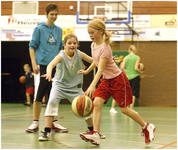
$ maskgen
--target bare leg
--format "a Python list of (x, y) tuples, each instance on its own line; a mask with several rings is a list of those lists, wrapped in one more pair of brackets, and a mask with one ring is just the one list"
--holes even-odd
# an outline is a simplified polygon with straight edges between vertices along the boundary
[(42, 103), (45, 103), (45, 95), (42, 100)]
[(45, 127), (50, 128), (51, 128), (53, 122), (54, 116), (45, 116)]
[(33, 114), (34, 120), (39, 120), (39, 118), (41, 110), (41, 102), (35, 101), (33, 103)]
[(115, 108), (116, 102), (113, 98), (111, 108)]
[(132, 109), (133, 110), (135, 102), (135, 96), (132, 96), (132, 101), (134, 102), (130, 105), (130, 109)]
[(98, 130), (96, 131), (100, 132), (100, 128), (101, 116), (101, 109), (103, 104), (105, 100), (101, 98), (97, 97), (96, 97), (94, 101), (94, 105), (93, 116), (93, 120), (94, 130)]
[(137, 113), (133, 110), (127, 107), (124, 107), (120, 108), (122, 113), (133, 119), (135, 121), (142, 127), (146, 126), (145, 125), (145, 121), (137, 114), (139, 113)]
[(27, 104), (31, 104), (31, 101), (30, 94), (26, 93)]
[(110, 112), (111, 113), (116, 114), (117, 112), (115, 109), (116, 102), (113, 98), (111, 107)]

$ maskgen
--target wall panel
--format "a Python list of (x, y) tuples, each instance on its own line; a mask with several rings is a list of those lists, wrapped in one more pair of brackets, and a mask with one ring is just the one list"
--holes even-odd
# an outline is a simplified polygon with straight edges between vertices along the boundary
[[(52, 3), (54, 3), (58, 5), (59, 9), (59, 14), (68, 15), (75, 15), (77, 10), (77, 2), (75, 1), (66, 1), (68, 2), (60, 1), (39, 1), (39, 15), (44, 15), (45, 13), (45, 9), (47, 5), (47, 4)], [(69, 7), (72, 6), (75, 8), (71, 10), (70, 11)]]
[(175, 1), (134, 1), (133, 4), (133, 8), (132, 13), (135, 14), (177, 14), (177, 2)]
[[(145, 64), (146, 68), (144, 73), (142, 74), (141, 75), (141, 84), (140, 91), (139, 106), (177, 106), (177, 42), (170, 42), (166, 41), (164, 42), (153, 41), (149, 42), (139, 42), (139, 48), (137, 42), (133, 42), (138, 49), (138, 53), (137, 53), (140, 57), (141, 58), (141, 62)], [(131, 42), (120, 42), (119, 46), (120, 50), (127, 50)]]
[(2, 2), (1, 0), (1, 15), (12, 15), (12, 1), (4, 1)]
[[(133, 14), (177, 14), (177, 1), (133, 1)], [(77, 1), (39, 1), (39, 15), (44, 15), (45, 13), (45, 8), (48, 3), (56, 3), (59, 7), (60, 14), (67, 15), (75, 15), (77, 10)], [(12, 15), (12, 2), (14, 1), (1, 1), (1, 15)], [(87, 11), (88, 7), (87, 3), (82, 3), (82, 12), (81, 10), (80, 14), (85, 14), (89, 13)], [(69, 9), (69, 6), (74, 6), (74, 9), (72, 10)], [(92, 11), (94, 10), (90, 9), (91, 12), (94, 12)]]

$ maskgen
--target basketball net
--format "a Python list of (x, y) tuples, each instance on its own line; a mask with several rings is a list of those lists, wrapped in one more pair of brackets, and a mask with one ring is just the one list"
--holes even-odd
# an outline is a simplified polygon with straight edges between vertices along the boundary
[(118, 23), (114, 25), (119, 26), (122, 25)]
[(107, 17), (103, 16), (94, 16), (94, 19), (101, 19), (102, 21), (106, 21), (107, 19)]

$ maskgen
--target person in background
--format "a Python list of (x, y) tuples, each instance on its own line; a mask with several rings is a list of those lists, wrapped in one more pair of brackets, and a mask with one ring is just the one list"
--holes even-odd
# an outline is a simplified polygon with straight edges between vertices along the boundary
[[(26, 132), (30, 133), (37, 132), (39, 129), (39, 119), (41, 110), (41, 106), (42, 100), (47, 90), (48, 96), (49, 96), (52, 84), (52, 83), (47, 81), (45, 78), (41, 77), (41, 75), (46, 74), (46, 69), (48, 64), (57, 56), (59, 52), (63, 47), (63, 45), (62, 36), (63, 32), (61, 27), (55, 25), (54, 23), (57, 19), (59, 11), (58, 8), (59, 7), (55, 4), (51, 3), (46, 6), (45, 14), (47, 19), (45, 22), (43, 22), (39, 23), (36, 28), (35, 28), (32, 36), (32, 40), (29, 43), (29, 50), (33, 71), (35, 73), (34, 78), (35, 86), (35, 90), (33, 106), (33, 121), (31, 125), (26, 129)], [(68, 129), (60, 125), (58, 121), (58, 118), (54, 118), (53, 123), (51, 128), (57, 131), (62, 132), (68, 132)], [(54, 68), (51, 75), (53, 77), (55, 72)]]
[(41, 105), (42, 107), (46, 107), (48, 101), (48, 97), (47, 92), (46, 92), (42, 100), (42, 104)]
[(26, 100), (27, 102), (23, 104), (26, 106), (31, 106), (31, 97), (34, 93), (34, 74), (31, 70), (31, 68), (29, 64), (24, 64), (23, 68), (24, 68), (26, 80), (26, 84), (25, 82), (26, 86)]
[(136, 54), (137, 50), (135, 46), (134, 45), (130, 45), (128, 49), (129, 54), (126, 56), (125, 57), (121, 66), (121, 70), (122, 70), (126, 69), (127, 71), (126, 70), (126, 75), (129, 81), (130, 85), (132, 89), (132, 104), (130, 104), (130, 108), (133, 110), (134, 109), (135, 99), (138, 98), (139, 98), (140, 92), (140, 74), (144, 72), (145, 71), (140, 71), (138, 67), (138, 65), (140, 62), (140, 57), (137, 55)]
[[(112, 114), (116, 114), (117, 112), (115, 109), (116, 102), (113, 98), (111, 105), (110, 113)], [(118, 67), (120, 68), (121, 64), (122, 64), (123, 60), (119, 59), (119, 60), (114, 62), (118, 63)]]

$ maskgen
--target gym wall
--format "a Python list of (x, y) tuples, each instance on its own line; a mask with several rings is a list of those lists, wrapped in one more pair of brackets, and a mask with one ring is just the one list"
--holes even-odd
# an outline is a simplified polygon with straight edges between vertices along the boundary
[[(139, 102), (139, 106), (177, 106), (177, 41), (118, 41), (113, 43), (112, 49), (116, 51), (127, 50), (130, 44), (135, 44), (138, 48), (138, 54), (141, 58), (141, 62), (145, 64), (146, 68), (145, 72), (141, 76), (141, 85)], [(2, 73), (7, 72), (11, 72), (11, 76), (6, 76), (2, 75), (2, 102), (22, 102), (24, 91), (24, 86), (20, 84), (18, 80), (19, 76), (24, 74), (23, 67), (24, 62), (31, 64), (28, 51), (28, 41), (19, 41), (15, 42), (11, 41), (1, 41), (2, 63)], [(133, 10), (132, 14), (143, 15), (158, 15), (177, 14), (177, 1), (133, 1)], [(39, 15), (44, 15), (45, 6), (49, 3), (55, 3), (59, 5), (60, 15), (75, 15), (77, 8), (77, 1), (39, 1)], [(1, 1), (1, 15), (12, 15), (12, 1)], [(90, 50), (90, 42), (84, 41), (80, 41), (80, 49), (84, 50), (87, 54), (91, 55)], [(92, 72), (90, 75), (85, 77), (84, 80), (85, 85), (83, 90), (86, 90), (92, 80)], [(72, 10), (68, 9), (70, 5), (74, 6)], [(87, 6), (83, 6), (84, 8)]]

